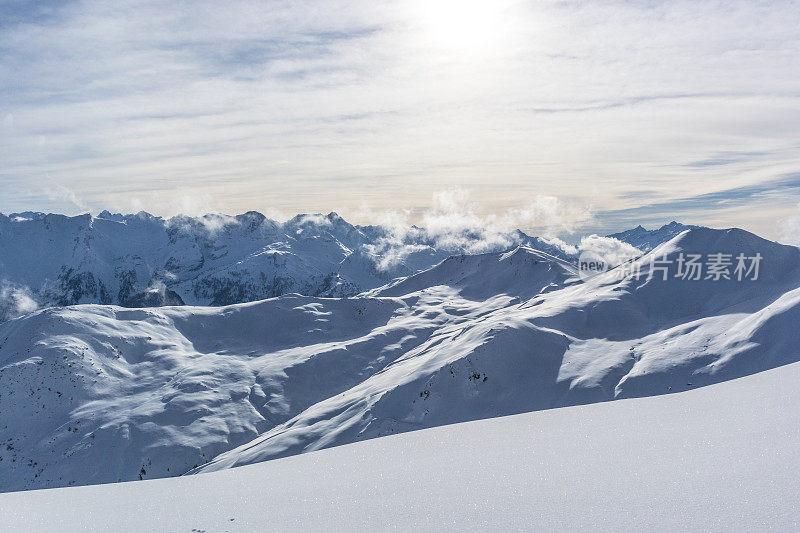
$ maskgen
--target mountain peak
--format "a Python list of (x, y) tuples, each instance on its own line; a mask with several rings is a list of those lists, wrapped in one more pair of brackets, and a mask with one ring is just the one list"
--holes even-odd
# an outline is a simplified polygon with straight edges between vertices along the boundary
[(668, 224), (666, 224), (657, 229), (651, 230), (644, 228), (641, 224), (632, 229), (609, 235), (607, 236), (629, 244), (646, 252), (671, 239), (686, 229), (695, 228), (699, 228), (699, 226), (690, 226), (673, 221)]

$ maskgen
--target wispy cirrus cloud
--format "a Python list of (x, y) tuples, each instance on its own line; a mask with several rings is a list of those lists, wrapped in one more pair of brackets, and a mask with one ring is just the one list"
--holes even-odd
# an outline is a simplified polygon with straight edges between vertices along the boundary
[[(750, 207), (752, 211), (767, 215), (773, 220), (777, 209), (786, 210), (794, 205), (792, 199), (800, 196), (800, 173), (792, 173), (766, 182), (721, 190), (709, 193), (680, 198), (660, 200), (632, 208), (606, 211), (596, 214), (603, 224), (594, 229), (598, 231), (609, 231), (619, 227), (628, 227), (634, 223), (651, 224), (658, 224), (679, 214), (694, 222), (705, 223), (704, 219), (709, 213), (728, 212), (730, 219), (729, 227), (741, 227), (742, 208)], [(769, 233), (775, 234), (774, 227)], [(710, 225), (715, 225), (715, 221), (710, 221)], [(649, 196), (646, 191), (642, 196)]]

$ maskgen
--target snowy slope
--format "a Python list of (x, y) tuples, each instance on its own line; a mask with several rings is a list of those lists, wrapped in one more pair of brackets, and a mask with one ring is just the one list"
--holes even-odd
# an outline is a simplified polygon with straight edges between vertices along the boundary
[(759, 280), (619, 279), (614, 269), (581, 283), (569, 263), (523, 246), (510, 252), (454, 257), (428, 270), (350, 299), (289, 296), (220, 308), (174, 307), (134, 310), (96, 304), (45, 310), (0, 325), (0, 440), (7, 446), (0, 450), (0, 490), (14, 490), (171, 476), (193, 471), (217, 470), (416, 429), (556, 407), (681, 391), (738, 377), (800, 360), (797, 326), (800, 316), (800, 249), (769, 242), (741, 230), (690, 229), (637, 260), (646, 276), (651, 256), (673, 258), (682, 252), (763, 254)]
[(103, 212), (95, 218), (87, 214), (73, 217), (40, 213), (0, 214), (0, 321), (24, 314), (37, 304), (41, 306), (86, 303), (116, 304), (131, 307), (166, 305), (229, 305), (292, 293), (316, 296), (345, 296), (383, 285), (390, 280), (429, 268), (452, 254), (476, 251), (501, 251), (521, 244), (534, 245), (550, 253), (564, 253), (559, 247), (517, 231), (485, 243), (481, 234), (460, 234), (444, 240), (415, 227), (399, 234), (378, 226), (355, 227), (334, 213), (326, 215), (300, 215), (280, 224), (254, 211), (235, 216), (209, 215), (198, 218), (178, 216), (165, 220), (142, 212), (132, 216)]
[(800, 528), (796, 497), (800, 490), (800, 414), (799, 363), (681, 394), (565, 408), (447, 426), (360, 443), (211, 474), (141, 482), (16, 493), (0, 495), (0, 531), (96, 531), (350, 531), (418, 530), (441, 531), (489, 530), (604, 531), (744, 531), (763, 530), (792, 531)]
[(414, 323), (385, 326), (402, 303), (392, 300), (323, 300), (299, 297), (287, 297), (228, 308), (185, 308), (129, 309), (96, 305), (48, 309), (0, 326), (0, 425), (2, 488), (6, 490), (177, 475), (231, 447), (251, 439), (305, 407), (353, 385), (382, 362), (409, 341)]
[(575, 266), (570, 262), (529, 247), (517, 247), (516, 249), (503, 253), (498, 253), (452, 256), (431, 268), (418, 274), (398, 279), (384, 286), (364, 293), (368, 295), (391, 296), (401, 296), (442, 286), (457, 290), (460, 297), (472, 300), (484, 300), (493, 296), (502, 294), (529, 299), (544, 291), (577, 282)]

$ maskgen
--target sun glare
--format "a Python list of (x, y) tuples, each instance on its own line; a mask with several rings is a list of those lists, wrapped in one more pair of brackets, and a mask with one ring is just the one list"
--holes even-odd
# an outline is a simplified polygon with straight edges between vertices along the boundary
[(417, 6), (423, 31), (429, 43), (434, 47), (467, 53), (479, 53), (497, 45), (501, 38), (504, 30), (501, 18), (501, 8), (499, 3), (479, 0), (434, 0), (418, 2)]

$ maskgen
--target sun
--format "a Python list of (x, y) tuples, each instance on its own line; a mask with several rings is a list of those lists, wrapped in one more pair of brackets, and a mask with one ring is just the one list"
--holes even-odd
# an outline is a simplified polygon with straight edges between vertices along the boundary
[(498, 45), (502, 38), (504, 30), (500, 3), (490, 1), (470, 0), (422, 0), (416, 6), (425, 41), (433, 47), (466, 53), (478, 53)]

